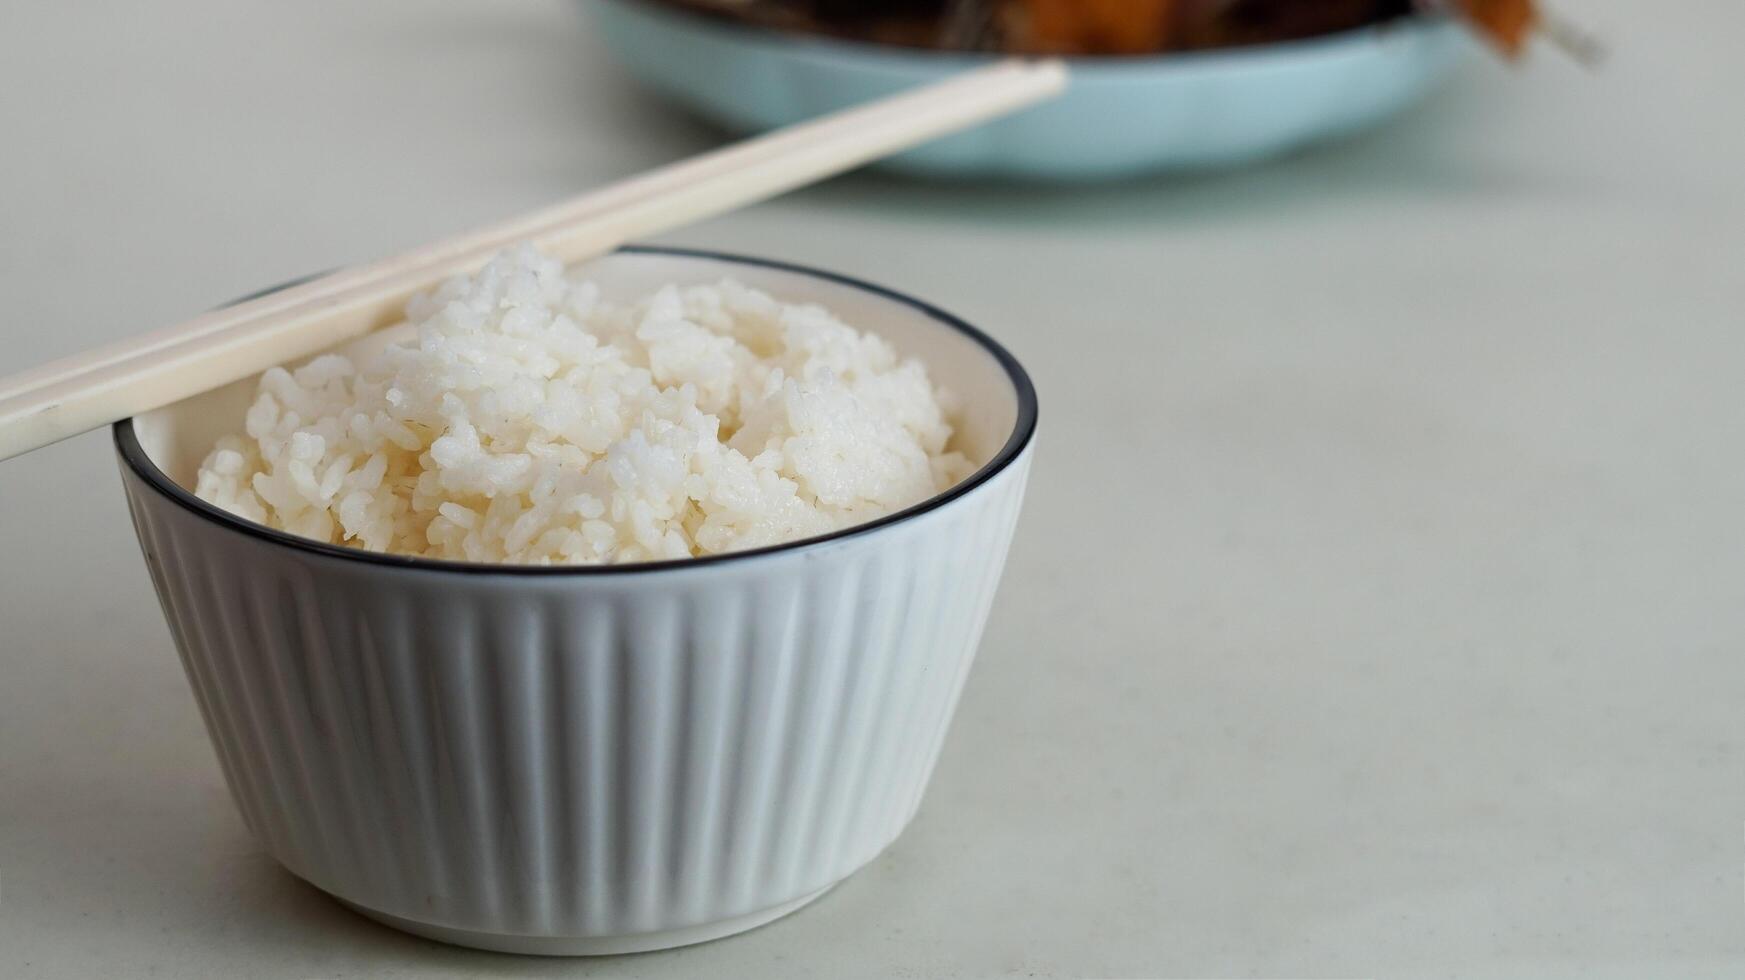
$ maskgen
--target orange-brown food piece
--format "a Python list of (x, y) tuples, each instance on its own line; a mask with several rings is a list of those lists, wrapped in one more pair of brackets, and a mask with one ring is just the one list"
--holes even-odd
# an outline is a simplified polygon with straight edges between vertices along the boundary
[(1512, 57), (1521, 53), (1538, 25), (1539, 17), (1533, 0), (1458, 0), (1468, 18), (1506, 54)]
[(1156, 52), (1167, 46), (1176, 0), (1018, 0), (1014, 4), (1015, 34), (1025, 40), (1024, 48), (1044, 52), (1078, 54), (1140, 54)]

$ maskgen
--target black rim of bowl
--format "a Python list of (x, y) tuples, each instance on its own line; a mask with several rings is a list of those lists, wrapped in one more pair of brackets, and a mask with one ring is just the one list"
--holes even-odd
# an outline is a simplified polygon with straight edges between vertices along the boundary
[[(342, 560), (402, 568), (475, 574), (557, 576), (614, 575), (679, 570), (746, 561), (770, 555), (807, 550), (862, 536), (928, 514), (976, 490), (1010, 467), (1033, 441), (1040, 407), (1032, 381), (1013, 355), (988, 335), (967, 322), (924, 301), (860, 279), (792, 263), (705, 250), (652, 246), (625, 246), (618, 253), (695, 258), (770, 269), (817, 278), (893, 300), (973, 340), (999, 363), (1013, 386), (1019, 407), (1011, 435), (992, 459), (947, 491), (877, 520), (828, 534), (761, 548), (685, 559), (601, 565), (536, 565), (492, 564), (381, 553), (316, 541), (249, 521), (203, 500), (168, 477), (145, 453), (130, 418), (114, 423), (112, 430), (117, 452), (131, 471), (151, 488), (193, 514), (237, 532), (306, 553)], [(305, 280), (297, 280), (244, 297), (250, 299), (275, 292)]]

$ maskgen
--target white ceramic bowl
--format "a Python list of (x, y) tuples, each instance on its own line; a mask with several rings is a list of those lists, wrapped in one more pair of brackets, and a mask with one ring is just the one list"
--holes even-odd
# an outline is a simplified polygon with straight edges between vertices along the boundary
[(1036, 396), (1021, 366), (983, 333), (926, 304), (850, 279), (774, 263), (698, 253), (637, 249), (607, 257), (590, 268), (608, 296), (640, 294), (661, 283), (733, 277), (791, 300), (816, 300), (916, 356), (966, 404), (959, 446), (984, 465), (952, 491), (874, 524), (787, 546), (684, 562), (579, 569), (487, 566), (377, 555), (307, 541), (249, 523), (200, 501), (187, 490), (206, 447), (242, 417), (254, 379), (116, 425), (114, 430), (126, 492), (148, 565), (233, 795), (250, 830), (287, 869), (368, 915), (414, 933), (481, 948), (551, 954), (615, 953), (684, 945), (752, 928), (804, 905), (877, 856), (915, 814), (982, 631), (1023, 496), (1036, 420)]

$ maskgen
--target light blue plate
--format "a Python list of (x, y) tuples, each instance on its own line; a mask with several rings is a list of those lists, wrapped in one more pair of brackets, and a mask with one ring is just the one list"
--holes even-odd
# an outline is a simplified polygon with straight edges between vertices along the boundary
[[(1156, 171), (1217, 168), (1247, 163), (1373, 125), (1411, 105), (1447, 72), (1467, 43), (1459, 26), (1442, 19), (1414, 18), (1387, 25), (1303, 41), (1227, 50), (1129, 58), (1074, 58), (1071, 91), (1048, 104), (914, 151), (886, 163), (886, 167), (923, 175), (992, 176), (1092, 180)], [(588, 0), (604, 38), (625, 68), (650, 85), (735, 131), (756, 133), (948, 76), (986, 61), (986, 56), (923, 51), (789, 35), (730, 24), (638, 0)]]

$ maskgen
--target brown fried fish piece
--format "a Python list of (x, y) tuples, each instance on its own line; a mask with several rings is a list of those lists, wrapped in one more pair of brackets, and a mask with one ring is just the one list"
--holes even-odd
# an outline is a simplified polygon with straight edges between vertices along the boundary
[(1010, 5), (1008, 34), (1018, 41), (1017, 47), (1030, 51), (1066, 54), (1144, 54), (1167, 48), (1176, 0), (1017, 0)]

